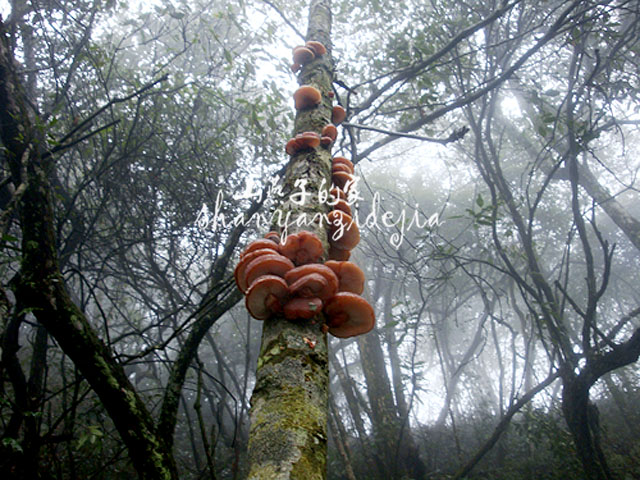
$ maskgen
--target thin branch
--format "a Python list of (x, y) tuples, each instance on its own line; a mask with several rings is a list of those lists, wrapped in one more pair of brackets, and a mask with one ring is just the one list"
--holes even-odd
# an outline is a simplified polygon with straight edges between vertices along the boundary
[(304, 41), (305, 39), (305, 35), (304, 35), (289, 21), (287, 17), (282, 11), (282, 10), (270, 1), (268, 0), (264, 0), (262, 1), (271, 7), (272, 7), (289, 27)]
[(76, 133), (85, 129), (91, 121), (113, 105), (125, 102), (140, 95), (146, 91), (151, 89), (156, 85), (168, 79), (168, 74), (165, 74), (160, 78), (144, 86), (140, 89), (125, 97), (118, 97), (111, 100), (97, 110), (87, 118), (81, 122), (56, 143), (62, 144), (71, 138)]
[(359, 129), (372, 131), (396, 137), (401, 137), (436, 143), (444, 145), (462, 139), (469, 130), (466, 126), (454, 131), (446, 138), (435, 138), (412, 134), (394, 131), (363, 125), (344, 122), (342, 125), (346, 127), (351, 127)]
[(42, 158), (45, 159), (55, 154), (70, 148), (97, 134), (102, 131), (111, 127), (119, 123), (122, 120), (118, 119), (96, 129), (69, 143), (63, 145), (59, 145), (55, 147), (44, 153), (43, 152)]

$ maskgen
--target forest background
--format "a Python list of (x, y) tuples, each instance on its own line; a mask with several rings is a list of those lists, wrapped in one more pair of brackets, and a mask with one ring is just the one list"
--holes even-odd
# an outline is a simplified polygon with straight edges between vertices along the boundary
[[(354, 339), (332, 339), (327, 478), (640, 479), (640, 381), (636, 362), (640, 353), (640, 198), (638, 194), (640, 7), (639, 1), (333, 1), (331, 7), (336, 100), (348, 110), (333, 152), (354, 159), (361, 182), (360, 219), (366, 218), (378, 193), (381, 211), (418, 213), (423, 225), (437, 213), (439, 225), (365, 228), (354, 257), (368, 278), (366, 294), (378, 314), (375, 331)], [(283, 147), (293, 130), (295, 76), (290, 71), (290, 48), (303, 43), (309, 5), (271, 1), (161, 1), (145, 4), (112, 1), (16, 0), (2, 6), (0, 73), (1, 168), (0, 172), (1, 462), (2, 478), (243, 478), (248, 471), (249, 403), (262, 326), (248, 316), (232, 278), (236, 256), (249, 241), (264, 234), (251, 224), (204, 229), (197, 221), (203, 205), (213, 210), (220, 191), (226, 195), (221, 211), (229, 218), (275, 209), (267, 196), (241, 195), (262, 188), (289, 161)]]

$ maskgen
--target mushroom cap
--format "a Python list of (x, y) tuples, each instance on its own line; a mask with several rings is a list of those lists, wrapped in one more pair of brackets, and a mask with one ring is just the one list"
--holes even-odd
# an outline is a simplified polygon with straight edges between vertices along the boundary
[(346, 338), (366, 333), (373, 329), (375, 322), (375, 315), (372, 307), (364, 298), (359, 295), (349, 292), (340, 292), (325, 303), (324, 311), (327, 317), (326, 319), (330, 334), (340, 338)]
[(327, 282), (326, 294), (316, 295), (323, 300), (325, 300), (333, 296), (338, 290), (339, 284), (339, 280), (336, 274), (330, 267), (322, 264), (314, 263), (312, 264), (308, 264), (297, 267), (287, 272), (284, 277), (288, 284), (291, 286), (301, 278), (313, 273), (322, 275)]
[(343, 172), (347, 173), (351, 175), (353, 171), (348, 165), (340, 163), (336, 163), (332, 165), (332, 173), (339, 172)]
[(332, 171), (332, 182), (339, 188), (343, 189), (344, 191), (348, 191), (353, 184), (355, 186), (356, 180), (352, 174), (342, 171)]
[(301, 64), (297, 63), (293, 63), (290, 68), (293, 73), (297, 73), (301, 68), (302, 67)]
[(324, 264), (333, 271), (338, 278), (339, 281), (338, 292), (351, 292), (357, 294), (361, 294), (364, 289), (365, 276), (362, 270), (353, 262), (330, 260)]
[(295, 319), (310, 319), (312, 318), (322, 311), (323, 303), (321, 299), (316, 297), (306, 298), (297, 297), (289, 300), (284, 306), (284, 312), (285, 318), (292, 320)]
[(253, 317), (259, 320), (263, 320), (269, 317), (272, 313), (282, 311), (282, 308), (285, 303), (288, 296), (288, 287), (285, 281), (281, 277), (273, 275), (264, 275), (253, 282), (246, 295), (245, 302), (246, 308)]
[(247, 281), (246, 272), (247, 266), (255, 259), (263, 255), (272, 255), (277, 253), (273, 248), (265, 248), (263, 249), (253, 250), (242, 257), (234, 271), (234, 278), (239, 289), (244, 293), (248, 290), (249, 284)]
[(306, 46), (298, 46), (293, 49), (293, 62), (302, 65), (307, 64), (315, 58), (315, 54), (314, 51)]
[(333, 246), (330, 246), (328, 253), (328, 258), (331, 260), (341, 261), (345, 261), (349, 260), (350, 256), (351, 255), (349, 250), (342, 250)]
[(314, 52), (316, 56), (321, 56), (327, 53), (327, 49), (326, 48), (321, 42), (317, 41), (307, 41), (305, 45), (306, 47), (310, 49)]
[(358, 226), (353, 220), (351, 216), (340, 210), (333, 210), (327, 214), (327, 219), (329, 223), (328, 228), (330, 232), (329, 241), (332, 246), (338, 249), (345, 250), (352, 250), (359, 242), (360, 238), (360, 234)]
[(279, 254), (266, 254), (258, 257), (251, 261), (247, 266), (245, 270), (245, 281), (250, 287), (255, 280), (264, 275), (275, 275), (283, 278), (286, 272), (294, 268), (293, 263), (287, 258)]
[(308, 231), (301, 231), (297, 233), (288, 235), (284, 244), (280, 246), (280, 252), (285, 256), (291, 260), (297, 265), (303, 265), (309, 263), (315, 263), (319, 261), (323, 253), (323, 248), (322, 243), (316, 235)]
[(352, 216), (352, 213), (351, 208), (348, 203), (344, 200), (343, 199), (339, 199), (335, 205), (333, 205), (333, 209), (338, 210), (340, 210), (346, 213), (347, 215)]
[(317, 106), (321, 101), (321, 95), (320, 91), (316, 88), (310, 85), (304, 85), (297, 89), (293, 96), (295, 104), (295, 108), (298, 110), (308, 109)]
[(331, 121), (334, 125), (338, 125), (343, 122), (346, 117), (346, 113), (345, 109), (341, 106), (337, 105), (333, 107), (332, 112), (332, 116)]
[(334, 140), (330, 139), (332, 138), (327, 136), (322, 136), (320, 140), (320, 144), (324, 146), (328, 146), (332, 144)]
[(310, 273), (299, 278), (288, 286), (290, 296), (308, 298), (317, 297), (323, 299), (327, 299), (333, 297), (337, 292), (331, 289), (327, 281), (324, 276), (318, 273)]
[(334, 188), (331, 188), (329, 194), (333, 197), (331, 201), (333, 204), (333, 201), (342, 199), (346, 201), (348, 198), (346, 194), (342, 189), (336, 187), (332, 187)]
[(341, 156), (337, 156), (332, 159), (332, 166), (335, 166), (339, 164), (343, 164), (349, 167), (350, 168), (350, 172), (349, 173), (353, 174), (354, 172), (354, 166), (352, 162), (346, 158)]
[(338, 134), (337, 127), (332, 124), (328, 124), (323, 127), (321, 135), (330, 137), (334, 142), (337, 137), (337, 132)]
[(273, 242), (279, 245), (280, 241), (280, 236), (278, 232), (274, 231), (271, 231), (264, 235), (264, 238)]
[(288, 155), (292, 156), (299, 151), (299, 148), (298, 143), (296, 138), (293, 138), (289, 139), (285, 147), (285, 150)]
[(320, 142), (320, 135), (315, 132), (304, 132), (296, 136), (296, 141), (300, 149), (304, 149), (315, 148), (319, 146)]
[(255, 240), (248, 245), (240, 254), (240, 258), (241, 260), (248, 254), (256, 250), (265, 249), (269, 249), (273, 250), (277, 252), (280, 251), (278, 245), (266, 239), (263, 238)]

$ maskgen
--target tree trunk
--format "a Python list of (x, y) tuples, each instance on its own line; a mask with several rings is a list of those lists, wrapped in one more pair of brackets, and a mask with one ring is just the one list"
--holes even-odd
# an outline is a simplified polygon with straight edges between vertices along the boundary
[(614, 478), (607, 464), (606, 459), (600, 447), (600, 430), (597, 407), (589, 401), (589, 384), (571, 374), (564, 374), (563, 378), (562, 401), (562, 409), (564, 417), (575, 444), (578, 457), (582, 463), (586, 480), (610, 480)]
[(389, 380), (386, 369), (382, 347), (376, 332), (371, 333), (358, 339), (358, 344), (367, 386), (372, 415), (371, 414), (376, 457), (381, 478), (387, 479), (407, 477), (420, 480), (424, 476), (426, 469), (420, 458), (407, 422), (403, 422), (399, 416), (394, 402)]
[[(316, 480), (326, 478), (327, 428), (329, 377), (327, 336), (316, 322), (307, 320), (289, 321), (277, 315), (264, 322), (254, 391), (251, 400), (251, 423), (249, 443), (249, 479), (295, 479)], [(314, 85), (322, 94), (322, 101), (319, 107), (296, 112), (295, 132), (312, 131), (319, 132), (331, 119), (332, 99), (326, 94), (332, 90), (333, 78), (333, 63), (331, 57), (331, 19), (330, 0), (312, 0), (310, 7), (307, 40), (321, 41), (329, 52), (303, 67), (298, 78), (300, 85)], [(331, 152), (320, 148), (293, 156), (286, 169), (283, 190), (287, 194), (301, 191), (295, 180), (307, 179), (306, 192), (317, 194), (322, 181), (330, 185)], [(290, 198), (280, 205), (280, 210), (294, 221), (305, 214), (309, 220), (319, 213), (327, 214), (327, 205), (316, 203), (316, 197), (299, 205)], [(324, 242), (324, 252), (328, 250), (327, 232), (324, 221), (304, 227), (313, 231)]]

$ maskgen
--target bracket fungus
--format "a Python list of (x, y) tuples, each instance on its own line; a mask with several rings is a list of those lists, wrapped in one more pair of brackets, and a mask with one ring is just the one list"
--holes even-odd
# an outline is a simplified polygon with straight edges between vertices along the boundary
[(350, 256), (350, 251), (348, 250), (344, 250), (337, 248), (333, 246), (330, 246), (328, 254), (328, 258), (331, 260), (341, 261), (345, 261), (349, 260)]
[(311, 273), (301, 277), (291, 284), (289, 284), (289, 294), (293, 297), (298, 297), (309, 298), (314, 297), (321, 298), (330, 298), (335, 291), (331, 292), (327, 281), (323, 275), (316, 273)]
[(278, 245), (267, 239), (257, 239), (252, 242), (241, 252), (240, 257), (241, 260), (250, 253), (257, 250), (266, 249), (272, 250), (276, 252), (278, 251)]
[(313, 50), (312, 50), (306, 46), (298, 46), (293, 49), (292, 55), (293, 53), (293, 60), (294, 64), (298, 64), (303, 65), (307, 64), (315, 58), (315, 54)]
[(330, 137), (332, 141), (335, 141), (337, 137), (337, 128), (335, 125), (331, 124), (327, 124), (322, 130), (321, 135), (324, 136)]
[(321, 144), (321, 139), (320, 135), (315, 132), (304, 132), (299, 134), (298, 134), (293, 138), (288, 141), (285, 148), (287, 154), (293, 156), (299, 151), (307, 149), (312, 149), (317, 147)]
[(332, 114), (331, 123), (335, 125), (338, 125), (344, 121), (346, 117), (346, 113), (345, 109), (341, 106), (339, 105), (335, 105), (332, 110)]
[(264, 275), (255, 281), (251, 286), (246, 294), (245, 303), (247, 309), (252, 316), (259, 320), (265, 320), (273, 313), (281, 312), (288, 295), (288, 286), (285, 281), (281, 277), (274, 275)]
[(286, 272), (294, 268), (293, 263), (287, 258), (279, 254), (266, 254), (258, 257), (251, 261), (247, 266), (245, 270), (245, 275), (244, 282), (250, 287), (255, 280), (264, 275), (275, 275), (283, 278)]
[(341, 156), (337, 156), (332, 159), (332, 167), (334, 166), (341, 165), (345, 165), (348, 169), (348, 173), (354, 174), (354, 166), (352, 162), (346, 158)]
[(252, 251), (243, 256), (234, 271), (234, 278), (239, 289), (245, 294), (249, 287), (249, 285), (247, 281), (246, 270), (250, 263), (257, 258), (263, 255), (272, 255), (277, 253), (276, 251), (270, 248), (266, 248)]
[(298, 110), (303, 110), (312, 108), (320, 104), (321, 100), (321, 95), (320, 91), (316, 88), (310, 85), (303, 85), (297, 89), (293, 96), (295, 104), (295, 108)]
[(284, 278), (291, 287), (294, 284), (299, 280), (311, 274), (321, 275), (327, 283), (326, 290), (322, 294), (314, 295), (321, 299), (325, 300), (333, 296), (338, 291), (339, 285), (339, 279), (333, 269), (325, 265), (316, 263), (312, 263), (294, 268), (286, 273)]
[(349, 292), (340, 292), (325, 303), (324, 310), (328, 332), (339, 338), (346, 338), (366, 333), (373, 329), (375, 322), (375, 315), (372, 307), (362, 296)]
[(329, 260), (324, 265), (332, 270), (339, 280), (338, 291), (341, 292), (351, 292), (357, 294), (362, 294), (364, 287), (365, 277), (363, 272), (354, 262)]
[(319, 261), (323, 254), (323, 248), (322, 243), (318, 237), (313, 233), (308, 231), (301, 231), (297, 233), (288, 235), (284, 244), (280, 246), (280, 253), (291, 260), (297, 265), (303, 265), (309, 263), (315, 263)]
[(317, 57), (321, 56), (327, 53), (327, 50), (325, 46), (321, 42), (312, 40), (306, 42), (305, 46), (310, 49), (314, 52)]
[(297, 319), (311, 319), (320, 313), (323, 307), (323, 303), (321, 299), (316, 297), (314, 298), (304, 298), (298, 297), (289, 300), (284, 306), (284, 312), (285, 318), (292, 320)]
[(330, 232), (329, 241), (332, 246), (338, 249), (345, 250), (351, 250), (359, 243), (360, 237), (360, 233), (357, 224), (353, 221), (352, 217), (341, 210), (333, 210), (327, 214), (327, 219), (329, 223), (329, 230)]

